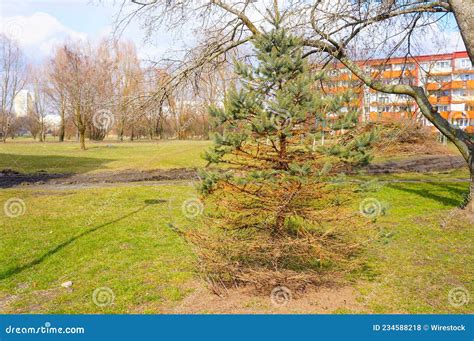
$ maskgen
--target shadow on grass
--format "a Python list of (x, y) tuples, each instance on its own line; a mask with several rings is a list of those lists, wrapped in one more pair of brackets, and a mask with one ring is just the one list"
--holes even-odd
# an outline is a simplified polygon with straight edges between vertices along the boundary
[(114, 159), (107, 159), (84, 157), (74, 157), (51, 155), (18, 155), (14, 154), (0, 153), (0, 188), (8, 188), (16, 186), (23, 183), (28, 183), (45, 182), (52, 179), (67, 178), (75, 173), (69, 172), (58, 172), (58, 170), (72, 168), (78, 173), (85, 173), (100, 168), (106, 163), (114, 161)]
[(166, 202), (166, 200), (145, 200), (145, 205), (129, 213), (111, 221), (105, 223), (92, 228), (81, 233), (67, 240), (56, 246), (39, 257), (33, 260), (26, 264), (8, 269), (2, 273), (0, 273), (0, 281), (8, 278), (32, 267), (39, 264), (51, 256), (55, 254), (72, 243), (80, 238), (90, 234), (102, 228), (110, 225), (132, 216), (143, 210), (151, 205)]
[[(463, 201), (464, 194), (469, 190), (466, 183), (466, 189), (461, 188), (461, 186), (455, 186), (445, 183), (432, 183), (423, 183), (423, 188), (414, 188), (413, 184), (403, 183), (390, 183), (388, 187), (409, 193), (414, 194), (426, 199), (430, 199), (438, 202), (446, 206), (453, 207), (459, 206)], [(442, 195), (443, 191), (445, 193), (449, 192), (453, 193), (457, 196), (456, 198), (444, 196)]]

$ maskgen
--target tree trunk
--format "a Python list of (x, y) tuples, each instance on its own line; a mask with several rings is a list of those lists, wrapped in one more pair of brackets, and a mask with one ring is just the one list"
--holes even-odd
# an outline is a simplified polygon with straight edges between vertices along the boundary
[(10, 120), (8, 116), (7, 116), (6, 120), (6, 124), (4, 126), (2, 139), (3, 143), (6, 143), (7, 138), (9, 130), (10, 124)]
[[(474, 64), (474, 5), (472, 1), (460, 0), (449, 0), (452, 12), (453, 12), (457, 23), (460, 30), (461, 36), (466, 47), (467, 52), (472, 63)], [(464, 207), (474, 214), (474, 199), (473, 201), (474, 193), (474, 148), (472, 142), (471, 142), (469, 150), (470, 151), (468, 161), (470, 172), (470, 189), (466, 207)]]
[(44, 134), (45, 136), (44, 129), (44, 123), (40, 121), (40, 125), (39, 138), (39, 142), (44, 142)]
[(85, 123), (81, 115), (80, 106), (75, 108), (75, 115), (77, 123), (77, 127), (78, 129), (80, 146), (81, 150), (86, 150), (85, 141), (86, 124)]
[(85, 141), (85, 128), (81, 128), (80, 130), (79, 128), (80, 140), (80, 146), (81, 150), (86, 150)]
[(64, 126), (62, 123), (60, 126), (58, 137), (59, 142), (64, 142), (65, 132)]
[(58, 137), (59, 138), (59, 142), (63, 142), (64, 141), (65, 133), (65, 115), (64, 110), (65, 109), (61, 108), (60, 117), (60, 125)]
[(473, 158), (471, 153), (470, 168), (470, 189), (466, 203), (467, 203), (465, 209), (469, 210), (471, 214), (474, 214), (474, 165), (474, 156)]
[(287, 154), (287, 142), (286, 137), (282, 132), (279, 138), (280, 149), (279, 154), (279, 166), (278, 164), (279, 169), (283, 169), (286, 170), (288, 169)]
[(123, 140), (124, 130), (122, 125), (121, 125), (118, 131), (118, 139), (121, 143)]
[(462, 38), (471, 61), (474, 63), (474, 4), (472, 0), (449, 0), (452, 12), (453, 12), (461, 34)]

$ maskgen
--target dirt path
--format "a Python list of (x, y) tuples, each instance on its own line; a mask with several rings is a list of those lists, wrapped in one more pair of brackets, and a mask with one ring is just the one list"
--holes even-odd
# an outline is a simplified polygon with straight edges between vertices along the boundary
[(34, 185), (36, 186), (41, 185), (55, 186), (59, 187), (64, 186), (70, 186), (80, 187), (84, 185), (123, 183), (153, 182), (162, 181), (198, 180), (197, 170), (190, 168), (178, 168), (180, 169), (158, 170), (147, 171), (131, 170), (112, 172), (106, 172), (87, 174), (53, 174), (42, 172), (30, 174), (25, 174), (9, 170), (4, 170), (0, 171), (0, 188), (8, 188), (17, 186)]
[[(8, 169), (0, 171), (0, 188), (7, 188), (26, 185), (59, 187), (85, 187), (102, 186), (108, 184), (127, 183), (150, 182), (162, 182), (186, 180), (199, 180), (198, 176), (197, 169), (191, 168), (179, 168), (177, 169), (141, 171), (137, 170), (80, 174), (52, 174), (45, 172), (41, 172), (30, 174), (25, 174), (13, 171)], [(461, 156), (449, 156), (443, 155), (441, 156), (429, 156), (369, 165), (366, 169), (367, 174), (383, 174), (413, 172), (422, 172), (443, 171), (465, 167), (465, 162)]]
[(461, 156), (437, 155), (439, 156), (427, 156), (416, 158), (405, 159), (405, 160), (392, 161), (376, 164), (372, 164), (367, 167), (367, 172), (370, 174), (395, 173), (414, 172), (418, 172), (422, 173), (426, 172), (443, 171), (467, 167), (466, 162)]

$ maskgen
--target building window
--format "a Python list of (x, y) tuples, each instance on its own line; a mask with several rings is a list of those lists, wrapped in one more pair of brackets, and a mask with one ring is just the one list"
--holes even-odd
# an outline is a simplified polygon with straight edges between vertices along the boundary
[(461, 59), (460, 62), (460, 68), (468, 68), (472, 67), (472, 65), (469, 59), (465, 58), (467, 59)]
[(464, 97), (467, 96), (467, 93), (465, 89), (455, 89), (457, 90), (453, 90), (453, 95), (458, 96)]
[(448, 106), (446, 105), (438, 105), (437, 108), (439, 112), (445, 112), (449, 111), (448, 108)]
[(461, 78), (463, 81), (472, 80), (474, 79), (474, 75), (468, 74), (465, 74), (461, 75)]
[(462, 127), (464, 127), (468, 125), (468, 119), (466, 118), (459, 118), (455, 120), (455, 125)]
[(440, 61), (436, 62), (437, 69), (438, 68), (449, 68), (450, 66), (450, 62), (448, 61)]

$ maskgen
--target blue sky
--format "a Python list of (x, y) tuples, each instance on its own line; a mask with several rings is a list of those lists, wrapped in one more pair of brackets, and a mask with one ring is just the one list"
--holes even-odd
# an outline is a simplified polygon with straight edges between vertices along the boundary
[[(106, 0), (0, 0), (0, 14), (2, 23), (0, 30), (15, 38), (19, 42), (25, 53), (31, 60), (39, 60), (49, 55), (51, 48), (66, 39), (88, 39), (94, 42), (103, 37), (111, 37), (111, 33), (115, 19), (119, 10), (121, 1)], [(124, 30), (122, 38), (133, 40), (138, 46), (139, 56), (143, 59), (158, 59), (172, 47), (176, 47), (173, 36), (163, 32), (155, 34), (151, 41), (144, 42), (145, 36), (138, 21), (134, 21)], [(136, 6), (134, 3), (128, 6)]]
[[(88, 39), (94, 42), (103, 37), (110, 37), (116, 16), (123, 0), (0, 0), (0, 13), (1, 21), (0, 30), (15, 38), (31, 61), (39, 61), (48, 56), (54, 46), (66, 40)], [(123, 38), (132, 40), (136, 43), (139, 57), (143, 59), (160, 60), (169, 49), (178, 49), (183, 46), (183, 39), (179, 35), (162, 32), (154, 33), (152, 39), (144, 42), (145, 36), (138, 20), (133, 20), (123, 33)], [(422, 35), (420, 39), (426, 53), (432, 53), (451, 52), (457, 50), (464, 50), (459, 34), (456, 30), (454, 20), (443, 21), (448, 24), (432, 32), (428, 36)], [(187, 33), (181, 33), (190, 43), (192, 39), (189, 28)], [(139, 6), (126, 0), (127, 6)]]

